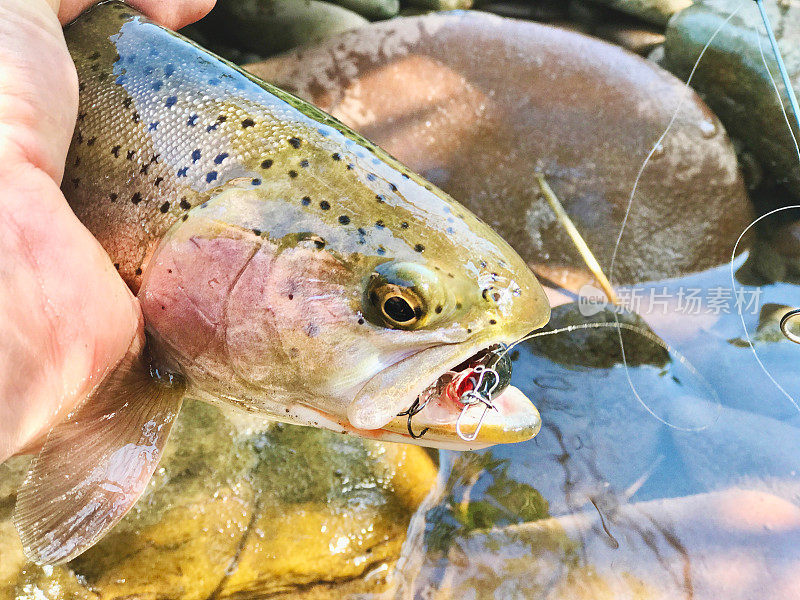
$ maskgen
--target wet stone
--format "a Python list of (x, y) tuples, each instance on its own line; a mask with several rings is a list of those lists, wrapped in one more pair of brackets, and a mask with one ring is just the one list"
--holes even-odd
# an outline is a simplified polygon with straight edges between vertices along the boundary
[(417, 447), (367, 441), (310, 428), (282, 425), (254, 426), (252, 416), (223, 415), (218, 409), (202, 403), (190, 403), (183, 408), (159, 468), (143, 497), (117, 527), (88, 552), (64, 566), (40, 569), (25, 562), (11, 519), (15, 486), (21, 482), (29, 459), (12, 459), (0, 468), (0, 598), (208, 598), (275, 597), (312, 598), (381, 591), (399, 553), (411, 515), (435, 481), (436, 470), (427, 452)]
[[(732, 136), (741, 142), (750, 155), (763, 169), (767, 188), (777, 186), (785, 188), (795, 201), (800, 195), (800, 161), (761, 54), (760, 41), (766, 61), (788, 108), (788, 101), (756, 4), (752, 1), (741, 3), (736, 0), (705, 0), (680, 13), (669, 24), (662, 64), (681, 78), (687, 77), (703, 47), (715, 32), (738, 7), (738, 12), (716, 35), (695, 74), (692, 85), (716, 112)], [(797, 51), (800, 40), (800, 7), (795, 3), (764, 2), (796, 92), (800, 94), (800, 55)], [(757, 190), (755, 195), (770, 197), (775, 195), (775, 189), (765, 189), (763, 193)], [(792, 115), (789, 119), (796, 130)]]
[(648, 21), (660, 25), (665, 25), (670, 18), (675, 14), (692, 5), (692, 0), (590, 0), (590, 1), (606, 5)]
[(612, 45), (561, 29), (474, 12), (396, 19), (342, 35), (320, 44), (249, 67), (254, 73), (320, 106), (382, 147), (468, 207), (503, 236), (531, 265), (584, 266), (540, 192), (534, 173), (541, 170), (604, 268), (608, 268), (616, 237), (640, 167), (682, 101), (682, 110), (639, 182), (613, 274), (615, 283), (674, 276), (727, 262), (734, 242), (749, 222), (750, 208), (732, 145), (719, 121), (695, 94), (685, 95), (685, 84), (653, 64)]

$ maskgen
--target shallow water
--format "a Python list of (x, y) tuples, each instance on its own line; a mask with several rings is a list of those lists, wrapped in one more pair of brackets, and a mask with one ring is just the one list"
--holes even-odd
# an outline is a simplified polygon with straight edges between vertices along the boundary
[[(407, 572), (397, 597), (474, 598), (540, 597), (545, 598), (729, 598), (799, 597), (800, 581), (796, 575), (800, 544), (800, 414), (758, 365), (744, 335), (731, 290), (728, 264), (699, 274), (640, 286), (640, 313), (656, 334), (689, 360), (698, 374), (683, 366), (674, 351), (668, 364), (659, 361), (659, 349), (648, 342), (625, 344), (629, 363), (629, 377), (653, 416), (633, 395), (619, 357), (617, 333), (611, 329), (593, 331), (591, 346), (574, 344), (575, 333), (530, 340), (516, 348), (513, 381), (540, 409), (544, 423), (541, 433), (530, 442), (467, 453), (442, 455), (444, 494), (425, 515), (424, 534), (406, 546), (409, 561), (422, 569), (411, 581)], [(795, 306), (800, 302), (800, 286), (780, 283), (758, 287), (740, 285), (744, 321), (763, 364), (784, 389), (796, 396), (800, 394), (800, 374), (796, 368), (800, 347), (782, 338), (773, 322), (757, 330), (762, 306), (772, 304)], [(591, 348), (619, 360), (614, 366), (583, 366), (574, 363), (599, 364)], [(685, 302), (688, 294), (703, 299), (699, 306)]]

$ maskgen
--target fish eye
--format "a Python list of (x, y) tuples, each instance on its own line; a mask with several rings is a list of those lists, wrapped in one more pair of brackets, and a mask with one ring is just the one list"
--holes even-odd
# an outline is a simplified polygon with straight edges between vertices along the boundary
[(423, 300), (413, 287), (389, 282), (382, 276), (375, 274), (368, 287), (368, 300), (371, 310), (365, 312), (369, 315), (374, 316), (373, 321), (378, 320), (380, 324), (393, 329), (413, 329), (419, 324), (425, 313), (425, 306)]

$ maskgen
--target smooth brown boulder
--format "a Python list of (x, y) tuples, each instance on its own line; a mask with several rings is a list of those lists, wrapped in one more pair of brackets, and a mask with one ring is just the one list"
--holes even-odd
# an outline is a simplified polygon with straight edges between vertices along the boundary
[(542, 171), (606, 269), (639, 167), (683, 99), (682, 107), (667, 138), (643, 174), (622, 241), (614, 277), (616, 283), (674, 276), (729, 261), (734, 242), (749, 220), (750, 209), (731, 143), (718, 120), (694, 93), (666, 71), (618, 47), (570, 31), (474, 12), (394, 19), (340, 35), (320, 44), (248, 67), (254, 73), (318, 105), (380, 145), (459, 200), (498, 230), (529, 262), (561, 266), (584, 266), (540, 194), (533, 172)]

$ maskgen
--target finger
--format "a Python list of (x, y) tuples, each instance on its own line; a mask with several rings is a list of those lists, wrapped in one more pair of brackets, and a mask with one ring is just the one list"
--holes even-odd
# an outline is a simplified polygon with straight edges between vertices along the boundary
[(7, 157), (0, 170), (0, 276), (4, 284), (0, 290), (0, 461), (32, 444), (80, 404), (105, 375), (120, 361), (140, 327), (141, 313), (138, 302), (119, 276), (104, 250), (72, 213), (57, 185), (46, 173), (27, 162), (24, 157)]
[[(205, 16), (213, 7), (216, 0), (129, 0), (129, 4), (160, 24), (171, 29), (179, 29)], [(63, 25), (73, 20), (87, 8), (97, 2), (97, 0), (62, 0), (58, 12), (59, 19)], [(48, 0), (52, 3), (57, 3), (59, 0)]]

